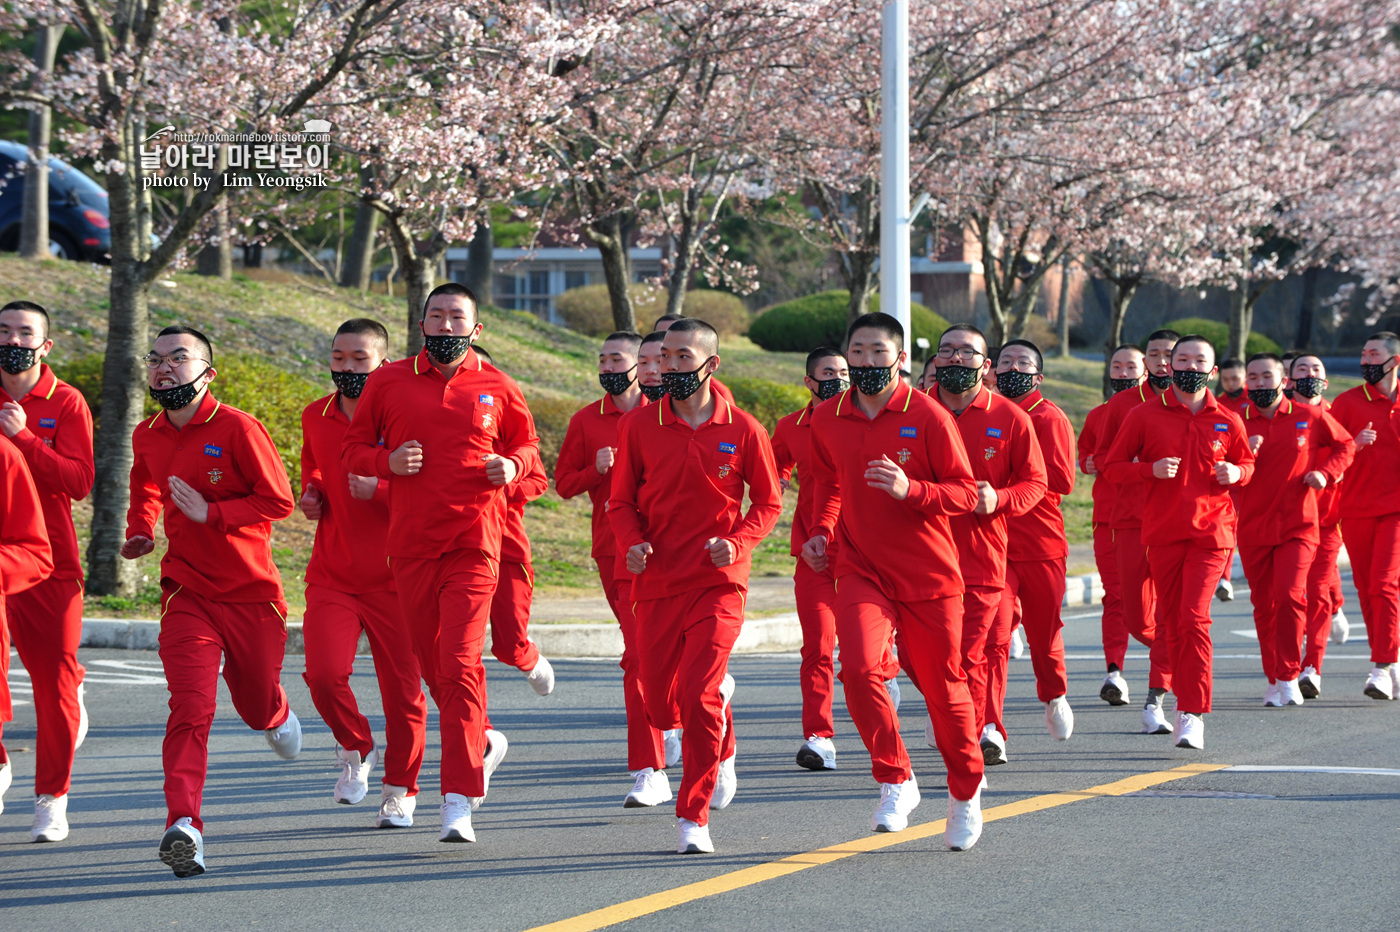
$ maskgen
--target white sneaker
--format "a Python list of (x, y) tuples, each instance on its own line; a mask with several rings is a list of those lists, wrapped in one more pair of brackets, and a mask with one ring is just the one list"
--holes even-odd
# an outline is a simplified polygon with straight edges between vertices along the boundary
[(937, 749), (936, 739), (933, 722), (930, 716), (926, 716), (925, 729), (925, 740), (928, 747)]
[(294, 712), (289, 709), (287, 719), (279, 726), (265, 730), (265, 736), (269, 745), (280, 759), (293, 760), (298, 757), (302, 746), (302, 730), (298, 719)]
[(1276, 708), (1282, 707), (1283, 702), (1278, 683), (1274, 682), (1268, 684), (1264, 695), (1263, 704), (1266, 707)]
[(682, 747), (680, 735), (680, 729), (672, 729), (664, 731), (664, 759), (667, 767), (673, 767), (682, 762)]
[(1232, 582), (1227, 578), (1222, 578), (1217, 585), (1216, 594), (1216, 598), (1223, 602), (1229, 602), (1234, 600), (1234, 590)]
[(872, 817), (871, 826), (873, 832), (900, 832), (908, 826), (908, 815), (921, 803), (921, 795), (919, 791), (916, 778), (912, 774), (908, 780), (900, 784), (882, 783), (880, 801)]
[(1400, 697), (1400, 664), (1391, 664), (1390, 669), (1392, 681), (1392, 697)]
[(1052, 738), (1058, 741), (1067, 740), (1073, 734), (1074, 720), (1074, 713), (1065, 695), (1047, 702), (1045, 716), (1047, 728)]
[(416, 796), (407, 796), (408, 788), (384, 784), (382, 788), (381, 804), (376, 819), (376, 828), (411, 828), (416, 807)]
[(1163, 707), (1164, 696), (1150, 696), (1142, 712), (1142, 734), (1170, 734), (1173, 730), (1165, 715)]
[(544, 656), (540, 655), (536, 664), (526, 675), (527, 682), (539, 696), (547, 696), (553, 691), (555, 684), (555, 676), (552, 666)]
[(1349, 640), (1350, 627), (1349, 623), (1343, 611), (1339, 610), (1332, 616), (1330, 636), (1332, 643), (1339, 644), (1344, 644)]
[(343, 771), (334, 788), (333, 797), (337, 803), (352, 805), (361, 802), (367, 794), (369, 789), (368, 778), (378, 760), (378, 750), (374, 747), (366, 757), (362, 758), (360, 752), (336, 747), (335, 755)]
[(796, 763), (803, 768), (811, 770), (837, 769), (833, 739), (826, 737), (812, 736), (801, 746), (796, 754)]
[(658, 771), (648, 767), (637, 772), (633, 788), (625, 798), (623, 808), (653, 807), (670, 800), (674, 797), (665, 770)]
[(455, 793), (447, 793), (440, 807), (441, 817), (441, 828), (439, 841), (450, 843), (475, 842), (476, 838), (471, 823), (472, 804), (468, 797)]
[(68, 798), (67, 794), (57, 797), (45, 794), (36, 798), (34, 819), (31, 831), (31, 842), (58, 842), (68, 838), (69, 826), (66, 817)]
[(1180, 748), (1187, 748), (1199, 750), (1203, 749), (1204, 722), (1200, 715), (1178, 711), (1176, 728), (1173, 733), (1175, 745)]
[(1371, 698), (1379, 700), (1391, 700), (1395, 699), (1394, 679), (1389, 665), (1381, 665), (1373, 668), (1369, 675), (1363, 690), (1364, 694)]
[(192, 825), (192, 818), (183, 817), (170, 826), (163, 835), (158, 850), (158, 856), (167, 866), (171, 867), (176, 877), (182, 878), (202, 874), (205, 870), (202, 833)]
[(78, 683), (76, 694), (79, 713), (79, 720), (74, 747), (75, 751), (81, 747), (87, 735), (90, 723), (88, 712), (85, 705), (85, 683)]
[(1010, 659), (1019, 659), (1024, 655), (1026, 648), (1026, 644), (1020, 626), (1013, 629), (1009, 646), (1009, 655)]
[(984, 728), (980, 741), (980, 747), (983, 754), (985, 766), (1001, 765), (1008, 762), (1008, 757), (1006, 751), (1006, 741), (999, 731), (996, 725), (988, 723)]
[(1129, 688), (1124, 678), (1119, 670), (1112, 670), (1106, 676), (1100, 689), (1100, 698), (1112, 706), (1121, 706), (1127, 704), (1130, 700)]
[(1321, 686), (1321, 676), (1313, 666), (1308, 666), (1303, 669), (1298, 681), (1300, 693), (1305, 699), (1314, 700), (1320, 698)]
[(1304, 697), (1301, 691), (1298, 678), (1293, 680), (1278, 680), (1277, 687), (1281, 706), (1300, 706), (1304, 704)]
[(980, 796), (985, 783), (985, 779), (971, 800), (964, 801), (958, 800), (949, 793), (949, 806), (944, 836), (946, 846), (952, 851), (966, 851), (975, 845), (981, 835), (984, 821), (980, 805)]
[(737, 778), (735, 770), (735, 754), (725, 760), (720, 762), (717, 769), (717, 777), (710, 803), (710, 809), (723, 809), (731, 803), (737, 791)]
[(489, 780), (507, 753), (509, 743), (503, 733), (488, 728), (485, 732), (487, 743), (487, 748), (483, 758), (483, 795), (479, 797), (470, 797), (471, 809), (474, 811), (479, 808), (489, 789)]
[(10, 787), (12, 783), (12, 769), (8, 759), (2, 764), (0, 764), (0, 813), (4, 812), (3, 798), (4, 794)]
[(901, 703), (901, 687), (896, 676), (884, 681), (884, 686), (897, 713)]
[(736, 688), (736, 681), (727, 671), (721, 682), (719, 689), (722, 701), (720, 718), (721, 724), (721, 739), (727, 734), (728, 720), (727, 711)]
[(682, 818), (678, 820), (678, 850), (678, 854), (714, 853), (714, 847), (710, 837), (708, 825), (701, 826), (690, 820)]

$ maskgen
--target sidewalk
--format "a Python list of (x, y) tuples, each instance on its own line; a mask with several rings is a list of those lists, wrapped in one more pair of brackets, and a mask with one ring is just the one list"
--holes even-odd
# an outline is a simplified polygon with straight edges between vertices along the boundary
[[(621, 658), (622, 636), (604, 597), (573, 599), (537, 599), (532, 607), (530, 635), (548, 657)], [(737, 653), (795, 652), (801, 648), (802, 634), (796, 611), (791, 577), (768, 577), (751, 579), (745, 624), (733, 651)], [(153, 650), (158, 648), (159, 621), (146, 620), (84, 618), (82, 647)], [(1068, 575), (1064, 608), (1089, 606), (1101, 603), (1103, 592), (1099, 574)], [(291, 654), (304, 652), (300, 619), (289, 619), (287, 649)], [(1073, 545), (1068, 563), (1071, 567), (1092, 564), (1092, 545)], [(1231, 572), (1232, 580), (1245, 581), (1237, 554)], [(367, 640), (362, 636), (358, 654), (369, 654)], [(1350, 566), (1344, 547), (1339, 556), (1340, 566)], [(488, 631), (486, 653), (491, 639)]]

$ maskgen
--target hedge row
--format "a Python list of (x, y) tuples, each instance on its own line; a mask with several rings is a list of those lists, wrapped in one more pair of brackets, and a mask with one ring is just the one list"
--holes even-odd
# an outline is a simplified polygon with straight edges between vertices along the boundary
[[(771, 307), (759, 313), (749, 328), (749, 338), (767, 351), (806, 352), (820, 345), (842, 346), (845, 340), (850, 292), (843, 290), (833, 290), (800, 298)], [(939, 337), (950, 323), (921, 304), (911, 304), (911, 327), (914, 339), (925, 338), (936, 346)], [(870, 312), (880, 311), (879, 294), (870, 297)]]
[[(1207, 338), (1213, 346), (1218, 361), (1226, 358), (1230, 344), (1228, 323), (1200, 318), (1184, 318), (1171, 321), (1163, 325), (1163, 329), (1169, 329), (1184, 335), (1191, 333), (1198, 334)], [(1282, 350), (1278, 343), (1262, 334), (1251, 331), (1246, 338), (1245, 357), (1259, 353), (1269, 353), (1280, 354)]]

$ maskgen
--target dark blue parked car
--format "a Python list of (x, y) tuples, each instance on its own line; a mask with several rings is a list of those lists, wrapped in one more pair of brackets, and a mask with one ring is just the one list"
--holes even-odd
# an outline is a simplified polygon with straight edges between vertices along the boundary
[[(65, 162), (51, 156), (49, 182), (50, 251), (55, 257), (107, 262), (111, 244), (108, 195), (103, 186)], [(0, 140), (0, 244), (0, 250), (15, 251), (19, 248), (23, 211), (24, 176), (20, 166), (28, 160), (27, 147), (20, 143)]]

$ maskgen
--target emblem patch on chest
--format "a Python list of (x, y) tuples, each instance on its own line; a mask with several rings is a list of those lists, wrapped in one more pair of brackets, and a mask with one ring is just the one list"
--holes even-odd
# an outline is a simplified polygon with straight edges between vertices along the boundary
[(989, 461), (993, 459), (997, 452), (996, 447), (986, 447), (984, 450), (984, 459)]
[(482, 414), (482, 428), (490, 428), (492, 424), (493, 418), (490, 413)]
[(208, 477), (211, 484), (218, 484), (223, 475), (222, 471), (215, 467), (208, 472)]
[(1302, 434), (1298, 434), (1296, 438), (1297, 445), (1300, 449), (1305, 447), (1307, 442), (1306, 435)]
[(1221, 440), (1217, 439), (1218, 440), (1213, 441), (1212, 447), (1214, 451), (1218, 451), (1222, 450), (1224, 445)]
[(909, 449), (905, 448), (898, 451), (896, 455), (899, 463), (902, 465), (906, 464), (913, 454)]
[(718, 476), (722, 479), (726, 478), (732, 470), (732, 466), (728, 464), (721, 464), (718, 468)]

